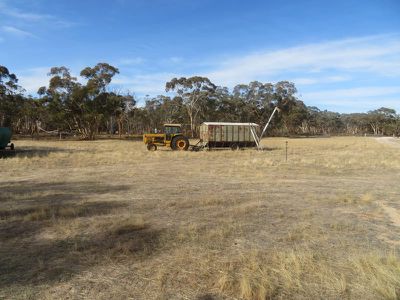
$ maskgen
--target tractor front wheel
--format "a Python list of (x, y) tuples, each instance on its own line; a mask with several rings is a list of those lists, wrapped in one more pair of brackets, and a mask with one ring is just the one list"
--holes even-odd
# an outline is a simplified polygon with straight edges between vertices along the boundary
[(157, 150), (157, 146), (154, 144), (151, 143), (147, 144), (147, 149), (150, 151), (156, 151)]
[(171, 147), (174, 150), (184, 151), (188, 150), (189, 146), (189, 141), (186, 137), (182, 136), (178, 136), (172, 140)]

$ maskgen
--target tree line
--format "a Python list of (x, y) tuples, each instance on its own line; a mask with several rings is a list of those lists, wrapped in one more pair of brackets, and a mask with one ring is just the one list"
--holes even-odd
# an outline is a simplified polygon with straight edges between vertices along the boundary
[(196, 127), (204, 121), (239, 122), (253, 122), (264, 125), (275, 107), (279, 107), (279, 112), (271, 122), (269, 135), (362, 135), (367, 134), (400, 136), (400, 117), (394, 109), (382, 107), (367, 113), (341, 114), (308, 106), (297, 97), (297, 90), (294, 83), (287, 81), (281, 81), (274, 84), (255, 81), (245, 84), (238, 84), (231, 90), (225, 87), (217, 86), (207, 78), (199, 76), (174, 78), (165, 84), (166, 94), (153, 97), (146, 96), (144, 106), (138, 106), (134, 95), (111, 89), (110, 84), (114, 76), (120, 72), (117, 68), (106, 63), (98, 63), (95, 67), (85, 67), (80, 73), (80, 79), (73, 76), (67, 67), (54, 67), (49, 70), (49, 86), (39, 88), (36, 97), (25, 96), (23, 87), (18, 85), (18, 78), (4, 66), (0, 66), (0, 126), (11, 127), (14, 133), (35, 135), (42, 133), (72, 134), (91, 140), (101, 133), (124, 135), (129, 134), (140, 134), (162, 128), (163, 123), (177, 123), (186, 124), (188, 133), (196, 137)]

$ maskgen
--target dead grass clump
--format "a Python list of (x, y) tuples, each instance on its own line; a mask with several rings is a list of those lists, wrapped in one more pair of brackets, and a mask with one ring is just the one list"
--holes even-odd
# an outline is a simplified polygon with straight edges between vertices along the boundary
[(243, 225), (230, 219), (228, 219), (216, 224), (210, 225), (191, 223), (181, 227), (175, 232), (171, 232), (171, 234), (164, 237), (164, 244), (169, 246), (174, 245), (178, 246), (185, 245), (201, 245), (205, 248), (210, 250), (215, 249), (222, 249), (228, 245), (232, 244), (235, 238), (239, 238), (243, 233)]
[(262, 300), (276, 298), (356, 298), (360, 297), (364, 299), (398, 299), (400, 295), (400, 258), (394, 254), (386, 255), (378, 254), (356, 255), (349, 258), (334, 262), (329, 256), (309, 249), (297, 249), (286, 251), (277, 251), (273, 253), (257, 252), (246, 253), (236, 259), (226, 263), (225, 267), (216, 280), (216, 288), (227, 296), (238, 296), (243, 299), (258, 299)]
[(103, 215), (115, 213), (120, 208), (126, 206), (120, 202), (104, 201), (84, 201), (82, 202), (63, 204), (51, 204), (47, 205), (41, 204), (37, 206), (30, 206), (16, 208), (12, 209), (8, 208), (0, 211), (0, 220), (19, 221), (43, 221), (52, 219), (53, 220), (74, 219), (82, 217), (88, 217), (98, 215)]
[(298, 242), (311, 239), (311, 238), (316, 236), (312, 234), (314, 233), (314, 231), (311, 224), (309, 223), (298, 223), (294, 228), (288, 232), (286, 237), (284, 239), (287, 241), (294, 242)]
[(350, 194), (341, 194), (343, 195), (339, 195), (334, 198), (334, 202), (336, 202), (338, 204), (357, 204), (359, 199), (355, 196)]
[(207, 231), (205, 227), (197, 224), (191, 223), (180, 228), (173, 238), (172, 236), (167, 238), (173, 240), (174, 240), (180, 243), (198, 243), (202, 237)]
[(227, 263), (224, 270), (217, 281), (217, 286), (220, 291), (227, 295), (237, 295), (244, 299), (258, 299), (263, 300), (269, 298), (287, 296), (304, 293), (305, 285), (304, 279), (311, 271), (315, 274), (316, 270), (312, 268), (319, 268), (320, 273), (327, 271), (321, 269), (322, 265), (316, 263), (315, 259), (310, 251), (297, 252), (297, 251), (266, 253), (255, 251), (241, 256), (237, 259)]
[[(361, 285), (365, 284), (364, 288), (369, 289), (375, 294), (377, 298), (387, 299), (391, 299), (395, 300), (400, 298), (400, 259), (394, 252), (383, 255), (376, 253), (369, 254), (361, 257), (356, 257), (351, 260), (350, 265), (353, 269), (355, 274), (357, 275), (357, 279)], [(362, 290), (363, 286), (357, 286)]]
[(360, 198), (360, 203), (369, 204), (373, 202), (375, 198), (373, 194), (369, 192), (362, 194)]
[(358, 230), (359, 232), (360, 228), (357, 227), (356, 224), (352, 223), (348, 221), (344, 222), (342, 221), (338, 221), (340, 222), (335, 222), (330, 224), (329, 227), (331, 229), (340, 232), (346, 232)]
[(354, 205), (369, 205), (373, 203), (375, 199), (375, 197), (372, 193), (368, 192), (360, 195), (356, 195), (348, 193), (340, 194), (337, 195), (330, 199), (335, 203), (337, 204)]
[(229, 200), (222, 198), (219, 194), (219, 196), (214, 195), (210, 195), (206, 197), (202, 199), (201, 199), (199, 204), (200, 204), (203, 206), (214, 206), (221, 205), (227, 202)]
[(86, 208), (79, 206), (54, 206), (52, 207), (44, 207), (38, 208), (29, 213), (24, 216), (24, 221), (42, 221), (52, 219), (69, 218), (83, 216), (86, 214)]
[(114, 230), (115, 234), (120, 235), (140, 230), (147, 228), (147, 225), (142, 215), (133, 215), (127, 219), (119, 220), (118, 221), (114, 226)]

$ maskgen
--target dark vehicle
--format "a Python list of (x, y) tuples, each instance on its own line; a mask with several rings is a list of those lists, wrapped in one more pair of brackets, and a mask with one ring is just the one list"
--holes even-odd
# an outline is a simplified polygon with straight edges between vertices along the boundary
[(0, 150), (5, 150), (3, 149), (9, 148), (12, 150), (14, 150), (14, 144), (12, 143), (11, 142), (12, 133), (10, 129), (6, 127), (0, 127)]

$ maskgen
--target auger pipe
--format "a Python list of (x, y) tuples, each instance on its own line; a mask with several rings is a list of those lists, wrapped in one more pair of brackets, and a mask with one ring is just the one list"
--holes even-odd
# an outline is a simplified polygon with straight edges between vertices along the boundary
[(258, 149), (260, 146), (260, 141), (259, 141), (254, 129), (251, 125), (250, 127), (250, 131), (255, 142)]
[(263, 136), (271, 121), (273, 117), (276, 112), (277, 111), (279, 110), (278, 107), (275, 107), (269, 119), (262, 132), (259, 138), (260, 143)]

